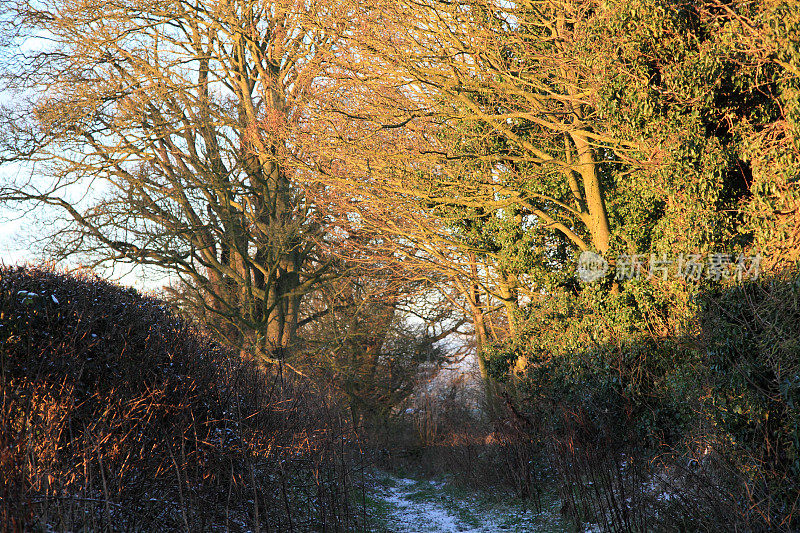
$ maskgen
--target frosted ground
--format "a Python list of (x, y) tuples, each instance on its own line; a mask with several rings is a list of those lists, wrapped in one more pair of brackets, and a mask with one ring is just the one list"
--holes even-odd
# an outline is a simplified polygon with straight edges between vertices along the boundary
[(559, 513), (560, 503), (554, 498), (543, 497), (542, 508), (538, 511), (520, 501), (511, 500), (478, 491), (459, 489), (443, 480), (431, 480), (413, 479), (378, 472), (374, 480), (375, 486), (369, 506), (377, 519), (387, 531), (399, 533), (435, 533), (546, 532), (569, 532), (568, 524), (562, 520)]

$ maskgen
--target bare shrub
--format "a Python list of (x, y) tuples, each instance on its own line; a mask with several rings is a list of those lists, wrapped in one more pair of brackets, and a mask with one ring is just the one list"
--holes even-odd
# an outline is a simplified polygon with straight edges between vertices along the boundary
[(47, 528), (54, 530), (164, 530), (303, 531), (312, 527), (330, 531), (358, 529), (364, 521), (354, 503), (360, 465), (354, 440), (330, 400), (307, 384), (288, 378), (280, 369), (267, 374), (201, 336), (161, 302), (91, 277), (73, 277), (41, 269), (5, 268), (0, 271), (0, 352), (2, 400), (0, 404), (0, 522), (7, 531)]

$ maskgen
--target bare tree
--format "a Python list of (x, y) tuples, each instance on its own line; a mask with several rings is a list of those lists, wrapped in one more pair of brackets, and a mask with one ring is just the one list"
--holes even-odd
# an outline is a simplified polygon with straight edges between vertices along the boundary
[[(581, 49), (583, 33), (592, 21), (593, 2), (565, 2), (469, 0), (462, 2), (404, 0), (376, 3), (360, 17), (361, 24), (340, 35), (346, 44), (336, 58), (336, 99), (330, 99), (323, 148), (327, 157), (326, 186), (338, 188), (342, 212), (353, 211), (353, 225), (382, 237), (383, 257), (394, 257), (408, 269), (415, 264), (419, 275), (458, 289), (458, 301), (473, 324), (479, 353), (492, 340), (515, 334), (521, 303), (543, 299), (555, 270), (568, 271), (576, 251), (608, 252), (613, 234), (606, 202), (614, 171), (632, 163), (628, 154), (637, 146), (611, 135), (596, 112), (596, 90), (589, 51)], [(497, 319), (498, 309), (505, 315), (501, 325)]]
[[(363, 125), (336, 128), (341, 158), (364, 160), (364, 173), (375, 177), (371, 182), (360, 177), (360, 181), (395, 195), (413, 196), (434, 206), (479, 207), (488, 213), (514, 206), (541, 231), (556, 232), (577, 249), (607, 252), (611, 235), (604, 188), (604, 165), (626, 162), (633, 145), (606, 132), (595, 111), (589, 51), (581, 49), (581, 33), (591, 20), (592, 3), (527, 1), (510, 3), (481, 0), (461, 2), (403, 0), (384, 3), (363, 16), (369, 18), (346, 36), (349, 53), (339, 58), (341, 85), (338, 112), (346, 118), (364, 121)], [(354, 136), (371, 139), (367, 146), (352, 143)]]
[(2, 184), (0, 199), (10, 202), (39, 202), (63, 209), (71, 223), (56, 236), (60, 255), (87, 254), (98, 263), (121, 262), (156, 266), (181, 278), (184, 294), (206, 311), (209, 325), (230, 343), (254, 349), (263, 359), (281, 356), (296, 339), (301, 298), (327, 276), (327, 260), (315, 244), (325, 231), (311, 215), (314, 201), (301, 183), (310, 166), (300, 139), (309, 122), (307, 102), (314, 99), (315, 84), (334, 41), (319, 25), (330, 14), (322, 3), (311, 1), (212, 0), (52, 0), (29, 2), (6, 3), (2, 17), (6, 34), (4, 86), (20, 96), (3, 106), (2, 160), (34, 163), (37, 179)]

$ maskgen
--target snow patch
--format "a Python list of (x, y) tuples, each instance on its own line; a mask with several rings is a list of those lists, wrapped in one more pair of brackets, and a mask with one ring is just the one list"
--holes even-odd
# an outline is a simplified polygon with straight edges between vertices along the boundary
[(463, 527), (456, 518), (445, 508), (433, 502), (417, 502), (410, 499), (409, 486), (416, 484), (415, 480), (403, 478), (393, 478), (396, 484), (383, 499), (393, 507), (392, 518), (398, 522), (398, 526), (405, 528), (400, 531), (417, 532), (423, 531), (458, 532), (470, 531), (467, 527)]
[(420, 480), (388, 476), (381, 476), (390, 483), (376, 491), (377, 496), (387, 505), (388, 509), (384, 517), (389, 530), (398, 533), (496, 533), (500, 532), (517, 533), (535, 531), (543, 524), (558, 525), (547, 530), (561, 530), (560, 519), (549, 510), (544, 509), (538, 513), (526, 508), (515, 509), (502, 507), (488, 508), (478, 503), (474, 496), (466, 495), (457, 501), (447, 500), (453, 496), (447, 492), (447, 481)]

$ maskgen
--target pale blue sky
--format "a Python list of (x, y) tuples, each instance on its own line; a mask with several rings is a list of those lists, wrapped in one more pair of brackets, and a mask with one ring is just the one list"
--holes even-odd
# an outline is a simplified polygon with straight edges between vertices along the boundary
[[(23, 243), (19, 242), (23, 232), (26, 228), (26, 222), (25, 218), (19, 219), (20, 214), (17, 214), (7, 209), (0, 202), (0, 263), (7, 265), (15, 264), (33, 259)], [(0, 168), (0, 183), (5, 181), (14, 179), (20, 170), (18, 165), (7, 165), (4, 167)]]
[(4, 222), (0, 223), (0, 262), (6, 265), (18, 264), (30, 259), (30, 255), (28, 251), (20, 248), (20, 245), (13, 241), (20, 236), (22, 225), (22, 221), (13, 221), (11, 222)]

